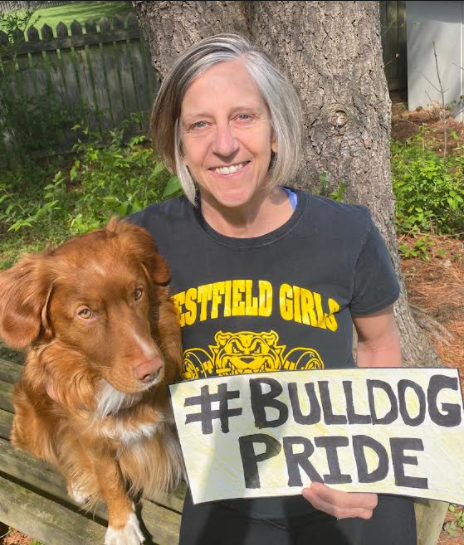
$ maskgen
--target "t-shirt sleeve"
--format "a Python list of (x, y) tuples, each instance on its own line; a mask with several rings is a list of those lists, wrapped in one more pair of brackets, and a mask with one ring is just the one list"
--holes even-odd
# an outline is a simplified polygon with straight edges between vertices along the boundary
[(368, 315), (379, 311), (394, 303), (399, 298), (400, 287), (387, 247), (378, 229), (373, 222), (369, 214), (368, 231), (367, 236), (356, 261), (355, 270), (353, 295), (350, 305), (351, 315)]

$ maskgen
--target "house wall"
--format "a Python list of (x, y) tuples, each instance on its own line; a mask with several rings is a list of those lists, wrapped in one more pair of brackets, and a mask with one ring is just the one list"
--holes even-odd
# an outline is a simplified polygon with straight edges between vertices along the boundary
[[(442, 103), (441, 87), (444, 92), (445, 105), (453, 103), (452, 113), (459, 121), (464, 121), (463, 102), (461, 97), (464, 93), (464, 1), (459, 1), (406, 1), (407, 25), (408, 94), (408, 104), (409, 110), (414, 110), (419, 107), (425, 107), (434, 102)], [(434, 50), (434, 43), (437, 57), (436, 61)]]

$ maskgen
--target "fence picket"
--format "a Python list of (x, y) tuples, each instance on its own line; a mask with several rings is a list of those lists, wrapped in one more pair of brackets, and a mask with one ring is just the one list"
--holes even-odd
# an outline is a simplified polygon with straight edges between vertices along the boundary
[[(75, 65), (80, 92), (82, 105), (85, 109), (85, 116), (88, 127), (92, 130), (97, 130), (98, 126), (98, 119), (96, 115), (96, 105), (92, 85), (92, 81), (90, 69), (85, 49), (85, 45), (82, 45), (74, 47), (75, 57)], [(71, 32), (72, 36), (81, 36), (83, 33), (82, 25), (76, 21), (71, 24)]]
[[(96, 107), (96, 115), (102, 132), (107, 133), (112, 126), (111, 117), (109, 113), (108, 102), (108, 95), (105, 78), (104, 64), (100, 47), (89, 47), (87, 50), (87, 57)], [(88, 19), (85, 26), (87, 34), (97, 32), (96, 25), (92, 19)]]
[(115, 44), (107, 38), (111, 35), (111, 25), (107, 18), (102, 18), (99, 23), (102, 37), (106, 38), (102, 45), (102, 55), (105, 71), (107, 83), (108, 95), (110, 97), (111, 113), (114, 127), (120, 126), (126, 116), (123, 97), (118, 70), (118, 65), (116, 57)]
[[(22, 107), (19, 112), (19, 103), (26, 101), (26, 106), (33, 99), (34, 93), (34, 88), (30, 81), (29, 72), (29, 59), (27, 54), (17, 55), (15, 59), (15, 73), (11, 75), (14, 82), (15, 94), (12, 94), (10, 98), (16, 101), (15, 107), (15, 116), (24, 118), (23, 126), (19, 125), (18, 128), (20, 127), (25, 139), (34, 135), (34, 129), (31, 125), (31, 113), (29, 107)], [(38, 37), (38, 32), (35, 28), (35, 33), (31, 28), (31, 37), (33, 41)], [(19, 43), (23, 42), (25, 37), (18, 34), (14, 41), (19, 40)], [(40, 134), (44, 134), (41, 127), (39, 127)], [(16, 97), (20, 97), (20, 101), (16, 100)]]
[[(77, 77), (75, 66), (75, 57), (74, 52), (70, 49), (60, 49), (60, 67), (64, 84), (66, 98), (65, 103), (68, 108), (73, 107), (80, 106), (82, 102), (79, 91), (79, 84)], [(57, 38), (67, 38), (69, 35), (67, 26), (63, 23), (59, 23), (57, 26)]]

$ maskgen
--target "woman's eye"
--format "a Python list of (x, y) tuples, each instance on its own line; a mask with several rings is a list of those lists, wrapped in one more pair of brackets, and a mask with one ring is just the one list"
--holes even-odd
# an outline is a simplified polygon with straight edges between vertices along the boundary
[(143, 289), (139, 288), (137, 288), (134, 292), (134, 300), (137, 301), (142, 297), (143, 293)]
[(78, 314), (79, 316), (84, 319), (90, 319), (93, 315), (90, 309), (86, 308), (85, 308), (78, 312)]
[(190, 130), (198, 130), (203, 129), (207, 127), (207, 122), (203, 121), (199, 121), (195, 123), (194, 123), (190, 126)]
[(247, 114), (243, 113), (236, 116), (236, 120), (243, 123), (249, 122), (254, 118), (249, 114)]

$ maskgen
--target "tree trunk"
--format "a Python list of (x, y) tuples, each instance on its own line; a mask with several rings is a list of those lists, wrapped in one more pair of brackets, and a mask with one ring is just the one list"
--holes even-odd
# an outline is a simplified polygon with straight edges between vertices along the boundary
[[(134, 6), (151, 52), (153, 64), (162, 78), (179, 53), (199, 39), (220, 32), (237, 32), (247, 37), (267, 51), (291, 78), (299, 94), (304, 112), (305, 126), (304, 161), (294, 185), (316, 193), (328, 195), (337, 190), (346, 202), (365, 204), (369, 208), (388, 245), (397, 274), (402, 279), (394, 225), (394, 199), (390, 179), (390, 157), (389, 153), (391, 105), (383, 68), (380, 33), (379, 2), (316, 1), (312, 2), (284, 1), (190, 1), (168, 2), (133, 1)], [(395, 308), (401, 338), (403, 357), (407, 365), (439, 365), (439, 360), (427, 337), (414, 320), (408, 302), (403, 280), (401, 294)]]

